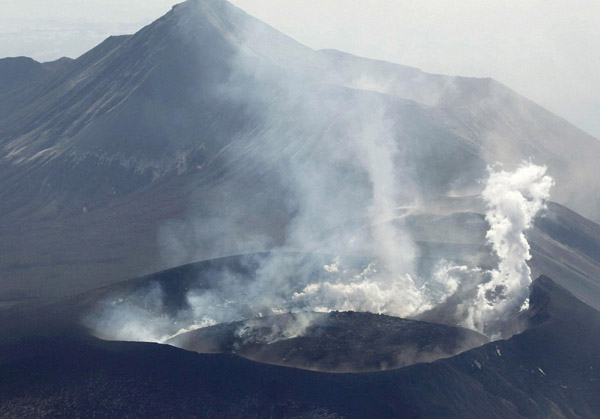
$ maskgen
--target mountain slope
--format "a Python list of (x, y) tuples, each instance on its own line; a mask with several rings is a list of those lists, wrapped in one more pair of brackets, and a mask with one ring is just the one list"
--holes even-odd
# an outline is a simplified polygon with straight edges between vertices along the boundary
[[(487, 164), (500, 160), (510, 165), (529, 157), (546, 164), (557, 181), (556, 199), (597, 220), (597, 181), (591, 171), (600, 151), (597, 141), (492, 80), (431, 75), (407, 67), (360, 58), (333, 51), (312, 51), (222, 0), (192, 0), (174, 7), (172, 11), (132, 36), (112, 37), (40, 83), (4, 94), (0, 119), (0, 267), (4, 297), (63, 295), (201, 259), (272, 248), (290, 241), (290, 232), (301, 216), (316, 218), (315, 236), (370, 213), (375, 179), (395, 179), (394, 200), (401, 204), (432, 195), (478, 190)], [(384, 165), (372, 163), (390, 155), (389, 173), (376, 173)]]

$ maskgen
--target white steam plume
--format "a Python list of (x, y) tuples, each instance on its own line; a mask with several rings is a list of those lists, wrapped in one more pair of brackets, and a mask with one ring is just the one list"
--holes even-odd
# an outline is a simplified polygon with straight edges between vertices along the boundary
[(513, 172), (490, 170), (490, 175), (482, 195), (487, 207), (486, 218), (490, 226), (486, 237), (499, 259), (498, 268), (490, 272), (490, 280), (478, 286), (475, 300), (467, 309), (468, 315), (464, 325), (470, 328), (480, 330), (493, 323), (501, 320), (527, 303), (528, 287), (531, 282), (531, 271), (527, 263), (531, 259), (530, 248), (525, 233), (532, 225), (534, 218), (545, 206), (550, 196), (550, 190), (554, 182), (552, 178), (546, 174), (547, 167), (536, 165), (530, 162), (525, 162)]

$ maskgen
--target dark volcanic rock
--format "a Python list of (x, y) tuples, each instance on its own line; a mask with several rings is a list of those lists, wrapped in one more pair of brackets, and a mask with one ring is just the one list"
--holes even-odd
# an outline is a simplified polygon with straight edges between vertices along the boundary
[(208, 327), (180, 335), (165, 343), (202, 353), (233, 353), (252, 360), (273, 364), (321, 371), (344, 372), (375, 371), (396, 368), (421, 362), (429, 362), (454, 355), (465, 350), (482, 345), (488, 341), (484, 336), (470, 330), (430, 323), (368, 313), (346, 312), (326, 313), (300, 313), (253, 319)]

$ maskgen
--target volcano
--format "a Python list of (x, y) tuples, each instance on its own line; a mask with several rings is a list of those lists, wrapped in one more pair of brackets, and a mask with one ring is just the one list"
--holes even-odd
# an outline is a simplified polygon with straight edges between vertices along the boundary
[[(79, 58), (40, 63), (25, 57), (0, 59), (0, 417), (287, 417), (294, 418), (491, 417), (596, 417), (599, 411), (600, 325), (600, 180), (595, 174), (600, 155), (599, 141), (493, 79), (429, 74), (415, 68), (358, 57), (339, 51), (310, 49), (223, 0), (188, 0), (133, 35), (112, 36)], [(516, 272), (528, 296), (493, 319), (493, 329), (465, 321), (473, 304), (483, 310), (499, 307), (510, 295), (507, 277)], [(515, 179), (523, 166), (537, 169), (545, 179), (544, 192), (534, 179)], [(511, 272), (499, 269), (513, 248), (521, 250)], [(501, 178), (503, 189), (486, 189), (493, 175)], [(503, 213), (488, 197), (496, 191), (495, 200), (508, 205)], [(483, 288), (500, 277), (498, 287)]]

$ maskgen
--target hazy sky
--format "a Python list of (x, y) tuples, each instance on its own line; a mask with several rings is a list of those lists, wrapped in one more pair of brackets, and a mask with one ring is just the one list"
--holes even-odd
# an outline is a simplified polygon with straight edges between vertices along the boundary
[[(600, 0), (293, 0), (232, 0), (235, 4), (301, 42), (315, 48), (335, 48), (367, 57), (383, 59), (420, 68), (425, 71), (454, 75), (493, 77), (600, 138)], [(40, 60), (50, 60), (64, 55), (75, 57), (89, 49), (111, 34), (131, 33), (168, 11), (174, 1), (166, 0), (0, 0), (0, 56), (28, 55)]]

